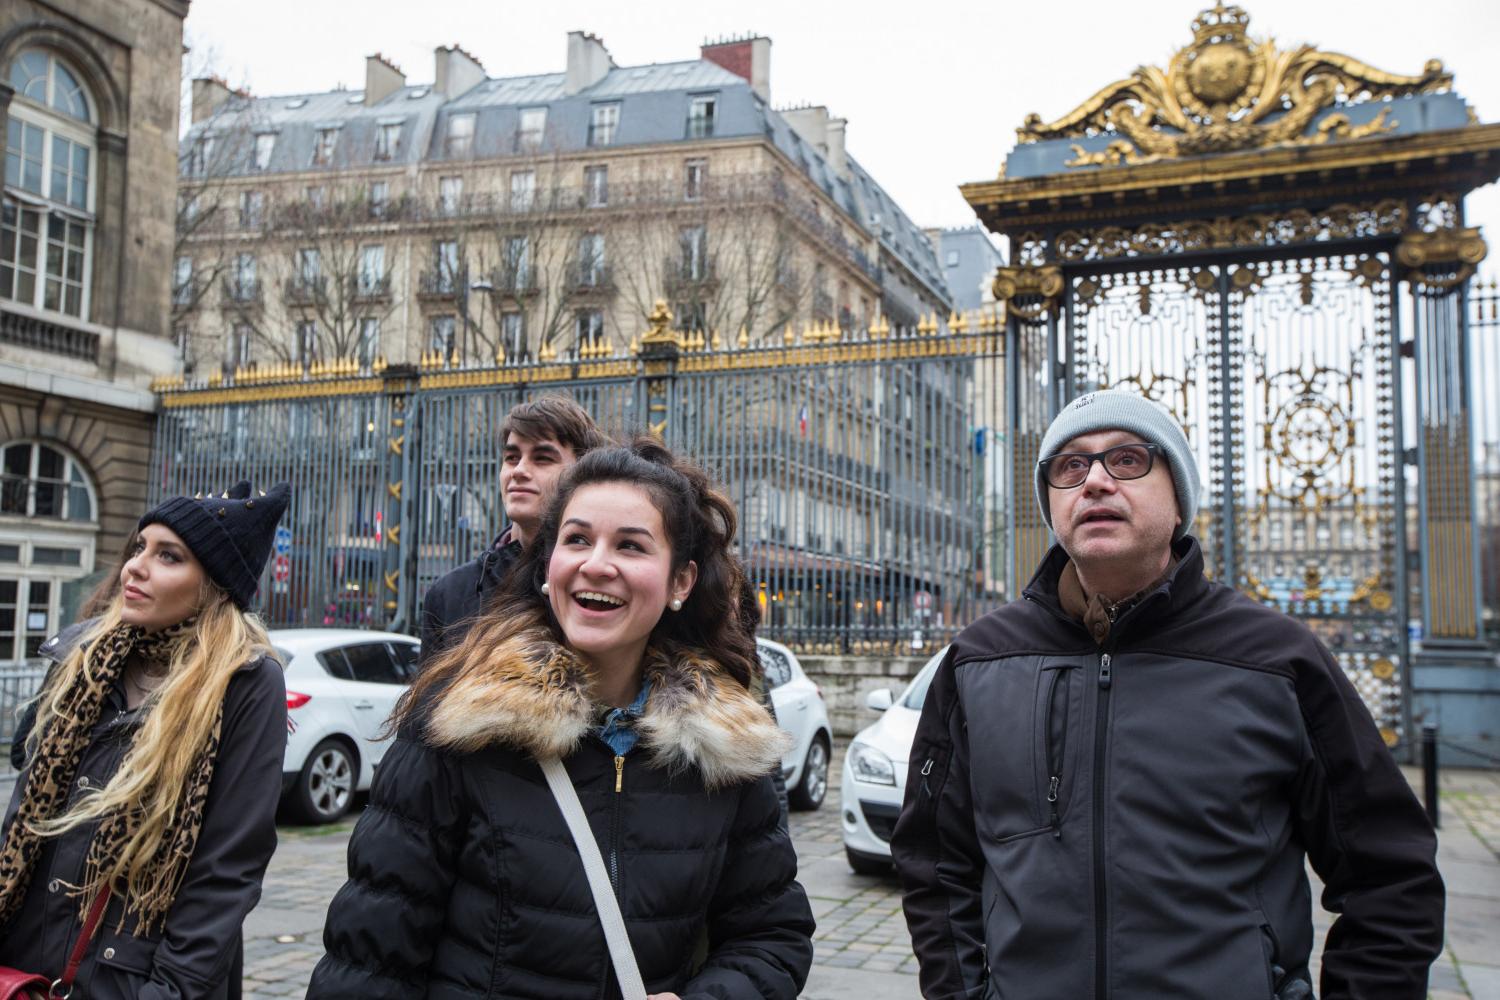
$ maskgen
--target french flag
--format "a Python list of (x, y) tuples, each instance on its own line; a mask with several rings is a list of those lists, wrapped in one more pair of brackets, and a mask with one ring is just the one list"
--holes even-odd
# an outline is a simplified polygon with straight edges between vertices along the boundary
[(800, 409), (798, 418), (799, 430), (801, 436), (806, 438), (808, 426), (808, 410), (806, 404), (803, 404)]

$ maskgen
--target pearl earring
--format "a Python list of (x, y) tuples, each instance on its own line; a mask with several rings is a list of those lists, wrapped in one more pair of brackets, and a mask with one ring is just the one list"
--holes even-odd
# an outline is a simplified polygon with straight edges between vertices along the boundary
[(540, 586), (540, 591), (544, 596), (550, 594), (550, 587), (549, 583), (545, 582)]
[(671, 600), (669, 607), (674, 611), (680, 611), (683, 605), (683, 600), (675, 598)]

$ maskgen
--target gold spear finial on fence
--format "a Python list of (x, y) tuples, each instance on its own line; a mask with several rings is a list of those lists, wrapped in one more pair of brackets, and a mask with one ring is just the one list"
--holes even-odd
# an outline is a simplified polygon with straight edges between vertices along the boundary
[(746, 349), (749, 345), (749, 338), (747, 326), (742, 325), (739, 331), (737, 342), (738, 349)]

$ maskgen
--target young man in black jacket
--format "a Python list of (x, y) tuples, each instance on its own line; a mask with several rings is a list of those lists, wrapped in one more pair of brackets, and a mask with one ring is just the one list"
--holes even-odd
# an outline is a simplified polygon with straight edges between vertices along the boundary
[(442, 576), (429, 590), (423, 603), (420, 658), (423, 665), (439, 652), (459, 643), (490, 595), (503, 582), (529, 536), (537, 528), (562, 474), (587, 452), (607, 441), (589, 414), (570, 398), (558, 395), (546, 395), (511, 408), (500, 430), (504, 451), (500, 482), (502, 504), (510, 525), (481, 555)]
[(1303, 625), (1204, 576), (1202, 551), (1187, 531), (1197, 509), (1198, 477), (1186, 437), (1168, 412), (1137, 395), (1108, 391), (1083, 395), (1063, 410), (1044, 438), (1036, 480), (1037, 502), (1058, 539), (1022, 596), (963, 631), (931, 684), (913, 745), (906, 800), (892, 843), (925, 997), (1138, 1000), (1177, 997), (1310, 999), (1313, 938), (1307, 859), (1324, 882), (1323, 906), (1337, 915), (1322, 951), (1321, 996), (1328, 1000), (1425, 998), (1429, 968), (1442, 947), (1444, 890), (1435, 865), (1435, 835), (1354, 688), (1324, 646)]

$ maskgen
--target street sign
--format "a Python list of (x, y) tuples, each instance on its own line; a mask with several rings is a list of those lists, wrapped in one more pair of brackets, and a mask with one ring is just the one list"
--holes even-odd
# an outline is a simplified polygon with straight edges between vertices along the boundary
[(292, 533), (290, 529), (284, 526), (278, 526), (274, 536), (274, 551), (279, 556), (285, 556), (289, 554), (292, 543)]
[(923, 590), (918, 590), (913, 595), (913, 603), (914, 609), (921, 611), (931, 610), (933, 603), (933, 596), (929, 591)]
[(291, 561), (289, 555), (279, 554), (274, 557), (272, 569), (273, 582), (280, 584), (289, 582), (291, 574)]

